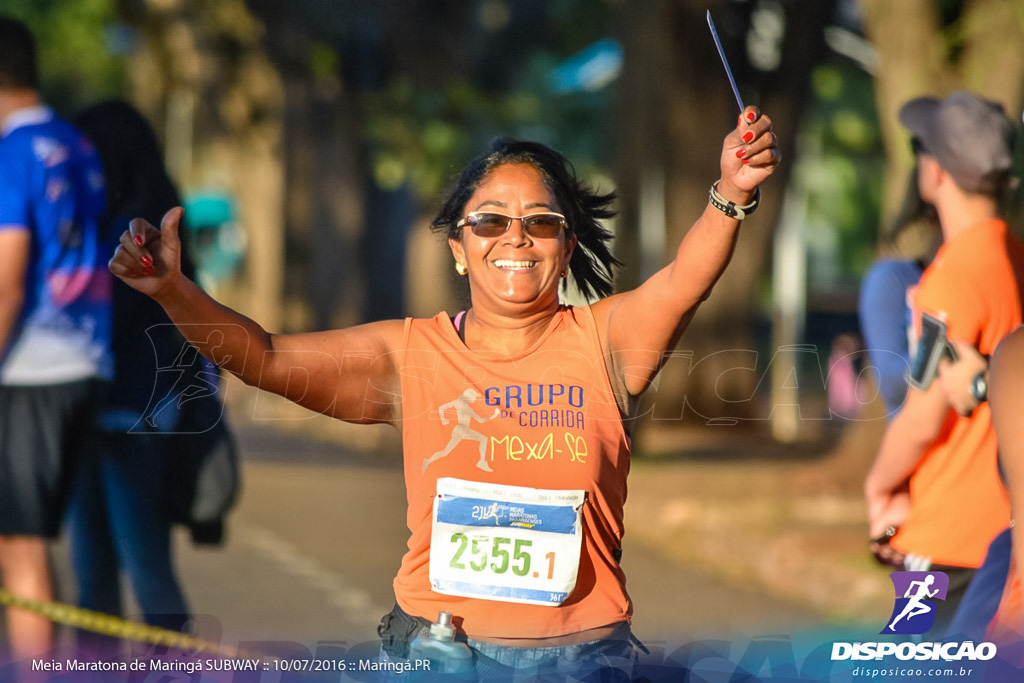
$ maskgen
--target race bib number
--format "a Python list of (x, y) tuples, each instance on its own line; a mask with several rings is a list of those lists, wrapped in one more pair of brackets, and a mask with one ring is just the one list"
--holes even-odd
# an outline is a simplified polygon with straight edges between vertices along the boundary
[(582, 542), (582, 508), (586, 492), (547, 490), (470, 482), (452, 478), (440, 478), (437, 483), (437, 494), (434, 499), (429, 575), (433, 590), (440, 593), (500, 601), (556, 606), (568, 598), (576, 585)]

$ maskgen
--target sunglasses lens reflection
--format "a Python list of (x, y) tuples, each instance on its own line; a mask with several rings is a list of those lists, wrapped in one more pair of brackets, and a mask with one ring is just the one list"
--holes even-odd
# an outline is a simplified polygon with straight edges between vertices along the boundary
[(536, 237), (543, 238), (549, 238), (557, 236), (563, 225), (563, 218), (554, 214), (537, 214), (523, 218), (528, 233)]
[(509, 217), (501, 214), (493, 213), (478, 213), (470, 215), (470, 226), (475, 234), (482, 237), (495, 237), (504, 233), (509, 226), (511, 221)]
[[(476, 212), (469, 215), (466, 220), (474, 234), (480, 237), (496, 237), (502, 235), (509, 227), (514, 218), (503, 214), (490, 212)], [(562, 216), (552, 213), (538, 213), (522, 217), (524, 229), (529, 235), (538, 238), (551, 238), (556, 237), (564, 226), (564, 220)]]

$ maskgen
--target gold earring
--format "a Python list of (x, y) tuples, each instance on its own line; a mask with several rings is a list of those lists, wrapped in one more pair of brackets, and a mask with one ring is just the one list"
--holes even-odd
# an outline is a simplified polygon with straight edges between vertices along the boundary
[(459, 262), (456, 262), (455, 267), (456, 272), (461, 276), (467, 275), (468, 271), (467, 267), (463, 264)]
[(564, 268), (561, 273), (561, 278), (564, 279), (568, 277), (569, 271), (568, 267)]

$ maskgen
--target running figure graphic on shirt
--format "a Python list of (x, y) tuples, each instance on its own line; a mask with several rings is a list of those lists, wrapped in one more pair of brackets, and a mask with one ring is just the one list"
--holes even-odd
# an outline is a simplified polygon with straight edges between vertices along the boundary
[(449, 420), (445, 413), (450, 409), (455, 409), (457, 423), (453, 429), (450, 440), (443, 449), (424, 459), (423, 468), (424, 472), (430, 463), (446, 456), (460, 443), (465, 440), (478, 441), (480, 458), (476, 465), (480, 469), (490, 472), (494, 470), (486, 462), (487, 437), (471, 428), (471, 421), (485, 422), (497, 418), (500, 414), (500, 409), (496, 408), (490, 417), (482, 417), (469, 405), (476, 401), (482, 394), (469, 387), (458, 398), (439, 407), (439, 413), (442, 424), (449, 425)]
[(914, 581), (910, 583), (903, 597), (910, 599), (898, 616), (889, 624), (888, 629), (894, 632), (896, 623), (905, 617), (908, 621), (913, 617), (931, 612), (934, 607), (922, 601), (926, 598), (934, 597), (939, 591), (938, 587), (930, 592), (929, 588), (936, 579), (930, 574), (921, 581)]

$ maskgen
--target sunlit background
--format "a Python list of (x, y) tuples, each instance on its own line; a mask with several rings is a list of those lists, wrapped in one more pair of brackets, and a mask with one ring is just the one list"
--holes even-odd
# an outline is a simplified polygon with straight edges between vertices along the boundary
[[(881, 250), (911, 255), (928, 249), (924, 236), (888, 241), (913, 162), (894, 112), (909, 97), (968, 88), (1000, 101), (1014, 114), (1020, 113), (1024, 48), (1021, 0), (644, 0), (516, 0), (353, 1), (5, 0), (4, 9), (27, 19), (40, 35), (46, 98), (67, 115), (103, 97), (129, 97), (153, 120), (165, 144), (168, 164), (186, 197), (204, 286), (277, 331), (316, 329), (466, 306), (445, 246), (425, 229), (442, 189), (462, 164), (498, 135), (540, 140), (562, 150), (593, 183), (620, 193), (617, 254), (627, 267), (618, 276), (619, 287), (629, 287), (661, 266), (704, 203), (707, 188), (717, 176), (717, 150), (737, 111), (703, 16), (711, 9), (743, 95), (774, 118), (787, 162), (766, 188), (762, 211), (746, 228), (735, 262), (687, 336), (691, 367), (661, 377), (654, 412), (670, 422), (753, 421), (773, 413), (772, 434), (783, 440), (801, 439), (806, 420), (768, 406), (820, 399), (827, 381), (829, 348), (838, 335), (857, 332), (854, 303), (860, 276)], [(700, 360), (713, 378), (737, 359), (708, 357), (724, 349), (757, 349), (757, 371), (730, 374), (713, 397), (692, 370)], [(779, 348), (805, 351), (780, 358)]]
[[(711, 10), (744, 100), (772, 116), (786, 161), (764, 187), (761, 210), (745, 223), (735, 259), (649, 395), (635, 439), (638, 460), (685, 456), (727, 435), (752, 439), (751, 451), (799, 459), (844, 452), (832, 470), (747, 470), (766, 490), (784, 484), (835, 497), (806, 496), (779, 528), (840, 517), (851, 535), (861, 536), (860, 485), (883, 424), (870, 373), (861, 374), (857, 403), (839, 413), (827, 402), (831, 353), (844, 349), (860, 363), (856, 298), (863, 272), (880, 255), (925, 256), (932, 244), (923, 228), (895, 231), (913, 163), (907, 136), (895, 120), (900, 104), (913, 97), (969, 89), (1001, 102), (1020, 127), (1024, 77), (1024, 0), (2, 0), (0, 9), (28, 20), (39, 38), (45, 99), (67, 117), (105, 97), (128, 97), (153, 121), (165, 146), (167, 163), (184, 194), (203, 287), (273, 330), (295, 332), (466, 308), (469, 302), (444, 241), (427, 228), (444, 188), (463, 164), (499, 135), (543, 141), (565, 153), (592, 184), (619, 194), (616, 254), (625, 264), (616, 286), (630, 287), (662, 266), (706, 204), (708, 187), (717, 179), (720, 144), (739, 112), (704, 19)], [(694, 498), (638, 509), (667, 528), (687, 528), (684, 546), (697, 548), (713, 523), (697, 492)], [(256, 405), (240, 386), (229, 398), (238, 419), (280, 417), (271, 401)], [(747, 519), (770, 520), (774, 505), (747, 497)], [(1006, 206), (1014, 230), (1024, 230), (1020, 189)], [(724, 484), (717, 495), (734, 501), (745, 489)], [(714, 540), (751, 541), (727, 527)], [(870, 560), (860, 544), (850, 550), (864, 569)], [(378, 437), (353, 437), (353, 445), (380, 446)], [(771, 555), (764, 574), (787, 570)]]

